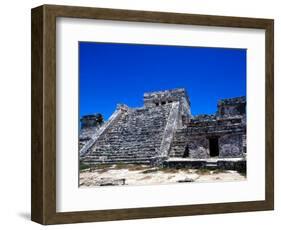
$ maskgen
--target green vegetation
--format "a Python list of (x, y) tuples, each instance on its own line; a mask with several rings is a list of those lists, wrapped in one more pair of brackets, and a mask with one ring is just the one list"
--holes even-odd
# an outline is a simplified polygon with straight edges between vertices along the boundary
[(79, 168), (80, 172), (82, 170), (89, 169), (90, 167), (90, 166), (85, 164), (81, 162), (80, 161)]
[(144, 170), (148, 168), (150, 168), (151, 167), (147, 165), (135, 164), (128, 164), (124, 163), (112, 164), (103, 164), (89, 165), (83, 164), (81, 161), (80, 163), (80, 170), (90, 169), (90, 171), (94, 171), (105, 172), (108, 170), (116, 170), (127, 169), (130, 171), (135, 171)]
[(210, 175), (211, 174), (211, 170), (204, 168), (199, 168), (201, 169), (197, 169), (195, 173), (199, 174), (200, 175)]
[(160, 169), (156, 168), (153, 168), (145, 170), (141, 173), (145, 174), (154, 173), (158, 171)]
[(164, 173), (175, 173), (179, 172), (179, 169), (173, 168), (159, 168), (158, 171), (160, 171)]
[(184, 168), (180, 169), (174, 168), (158, 167), (160, 168), (150, 168), (142, 172), (143, 173), (145, 174), (157, 172), (170, 173), (178, 173), (181, 169), (181, 171), (185, 171), (189, 172), (191, 170), (189, 169)]
[(129, 171), (133, 171), (142, 170), (149, 168), (149, 166), (148, 165), (134, 164), (136, 165), (130, 164), (130, 167), (128, 169)]
[(130, 164), (120, 163), (114, 165), (114, 169), (126, 169), (130, 168)]
[(113, 165), (109, 164), (95, 164), (97, 165), (92, 165), (91, 168), (91, 170), (105, 170), (113, 167)]
[(227, 170), (221, 169), (217, 169), (213, 171), (213, 174), (226, 173), (227, 173)]

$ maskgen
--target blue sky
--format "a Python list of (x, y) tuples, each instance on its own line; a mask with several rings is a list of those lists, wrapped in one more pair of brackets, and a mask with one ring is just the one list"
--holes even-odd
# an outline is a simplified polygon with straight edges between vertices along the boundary
[(102, 113), (105, 119), (108, 119), (115, 109), (118, 103), (124, 103), (131, 107), (141, 107), (143, 104), (143, 93), (148, 92), (178, 88), (185, 88), (189, 95), (191, 103), (191, 110), (193, 115), (202, 114), (211, 114), (216, 112), (217, 105), (217, 101), (222, 98), (227, 98), (241, 96), (246, 96), (246, 49), (240, 49), (215, 48), (193, 47), (173, 46), (151, 45), (127, 44), (107, 43), (79, 42), (79, 101), (80, 105), (79, 112), (80, 116), (96, 113)]

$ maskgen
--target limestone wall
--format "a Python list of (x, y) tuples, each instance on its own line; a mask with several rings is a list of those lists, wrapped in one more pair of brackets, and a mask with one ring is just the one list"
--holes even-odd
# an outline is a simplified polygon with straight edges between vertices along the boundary
[(97, 131), (100, 127), (100, 126), (96, 127), (85, 127), (80, 130), (79, 141), (79, 149), (83, 149), (82, 148), (92, 137)]
[[(202, 158), (210, 158), (210, 145), (209, 138), (217, 138), (219, 147), (218, 149), (219, 155), (217, 156), (222, 158), (233, 157), (241, 157), (246, 151), (246, 128), (245, 124), (241, 122), (241, 119), (213, 120), (207, 120), (199, 118), (199, 122), (197, 118), (195, 123), (190, 122), (188, 126), (177, 130), (174, 137), (169, 155), (171, 157), (179, 157)], [(187, 147), (188, 149), (188, 155), (187, 152)]]
[(246, 97), (238, 97), (236, 98), (224, 99), (219, 101), (218, 106), (218, 116), (221, 117), (240, 116), (244, 116), (242, 115), (246, 114)]
[(219, 139), (219, 156), (222, 157), (226, 158), (229, 157), (241, 157), (243, 154), (243, 147), (242, 134), (225, 134), (227, 135), (222, 135)]
[(179, 89), (169, 90), (167, 90), (154, 92), (148, 93), (144, 93), (144, 106), (147, 107), (151, 107), (160, 106), (166, 104), (168, 104), (174, 102), (179, 102), (183, 105), (186, 106), (186, 110), (187, 114), (190, 109), (190, 101), (186, 91), (182, 88)]
[(192, 158), (209, 158), (209, 142), (207, 138), (203, 136), (195, 136), (193, 137), (189, 137), (188, 140), (187, 144), (189, 149), (189, 157)]

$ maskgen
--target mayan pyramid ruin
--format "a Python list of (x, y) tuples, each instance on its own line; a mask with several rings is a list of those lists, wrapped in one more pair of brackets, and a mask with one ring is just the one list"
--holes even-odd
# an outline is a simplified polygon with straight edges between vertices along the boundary
[(217, 107), (217, 112), (212, 115), (201, 115), (193, 116), (191, 112), (191, 105), (189, 97), (185, 89), (181, 88), (177, 89), (148, 93), (144, 93), (144, 106), (140, 108), (131, 108), (125, 105), (119, 105), (108, 121), (99, 127), (91, 127), (91, 116), (82, 117), (82, 128), (80, 134), (80, 161), (88, 165), (103, 164), (126, 163), (159, 164), (163, 164), (171, 166), (187, 165), (193, 167), (200, 167), (205, 166), (216, 167), (220, 166), (233, 168), (239, 162), (245, 164), (246, 148), (246, 97), (241, 97), (219, 100)]

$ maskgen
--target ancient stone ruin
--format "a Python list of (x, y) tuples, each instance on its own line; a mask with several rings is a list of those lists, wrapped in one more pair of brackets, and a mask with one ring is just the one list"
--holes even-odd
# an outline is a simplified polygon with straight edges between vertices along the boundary
[(162, 165), (170, 167), (189, 167), (194, 168), (203, 167), (233, 169), (246, 169), (246, 97), (241, 97), (219, 100), (217, 107), (217, 113), (210, 115), (203, 115), (193, 116), (191, 112), (191, 104), (189, 98), (184, 88), (169, 90), (144, 94), (144, 106), (140, 108), (130, 108), (125, 105), (119, 105), (108, 121), (99, 127), (91, 128), (89, 120), (89, 116), (82, 119), (80, 139), (80, 159), (84, 164), (93, 165), (97, 164), (130, 163), (137, 163), (157, 165)]

